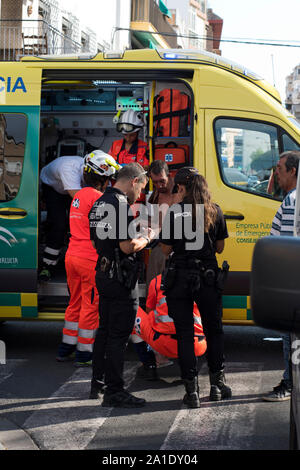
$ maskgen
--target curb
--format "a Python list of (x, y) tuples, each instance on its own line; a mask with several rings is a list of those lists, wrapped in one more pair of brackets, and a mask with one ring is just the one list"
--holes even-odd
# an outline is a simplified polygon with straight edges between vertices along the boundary
[(27, 432), (14, 423), (6, 419), (0, 419), (0, 450), (40, 450), (33, 441)]

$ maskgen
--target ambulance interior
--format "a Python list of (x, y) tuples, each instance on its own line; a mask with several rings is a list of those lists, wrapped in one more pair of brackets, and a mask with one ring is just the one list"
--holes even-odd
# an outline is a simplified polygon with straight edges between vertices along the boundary
[[(113, 141), (122, 139), (123, 135), (116, 131), (116, 124), (122, 112), (130, 109), (141, 111), (144, 116), (145, 126), (139, 133), (138, 138), (148, 143), (149, 149), (149, 160), (164, 159), (170, 167), (172, 176), (179, 167), (192, 163), (192, 157), (193, 128), (192, 124), (193, 97), (191, 89), (183, 80), (162, 81), (158, 80), (140, 81), (125, 79), (121, 80), (44, 80), (42, 89), (41, 102), (40, 135), (40, 170), (54, 159), (64, 156), (83, 156), (98, 148), (108, 153)], [(188, 100), (188, 114), (184, 130), (176, 130), (169, 132), (160, 128), (157, 99), (166, 90), (170, 89), (180, 91)], [(66, 304), (68, 295), (64, 265), (64, 256), (67, 248), (69, 233), (66, 233), (65, 244), (56, 273), (49, 282), (39, 282), (38, 289), (40, 306)], [(45, 243), (45, 237), (47, 229), (47, 214), (42, 192), (40, 188), (39, 253), (40, 266)], [(171, 150), (178, 147), (183, 149), (179, 156)], [(142, 293), (145, 276), (143, 272), (140, 283)], [(149, 190), (153, 189), (150, 182)]]

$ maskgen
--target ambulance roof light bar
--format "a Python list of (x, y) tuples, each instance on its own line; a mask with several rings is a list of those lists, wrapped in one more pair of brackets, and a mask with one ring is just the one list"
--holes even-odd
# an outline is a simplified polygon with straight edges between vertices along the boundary
[(58, 55), (54, 54), (42, 54), (37, 56), (25, 55), (21, 57), (21, 61), (31, 61), (35, 59), (37, 60), (39, 59), (56, 61), (63, 60), (90, 60), (94, 59), (96, 55), (94, 54), (87, 53), (83, 53), (77, 54), (72, 53), (68, 54), (62, 54)]
[(232, 70), (240, 73), (254, 80), (262, 80), (262, 78), (255, 73), (249, 70), (243, 66), (216, 54), (209, 52), (205, 50), (177, 49), (170, 49), (156, 48), (157, 52), (162, 59), (171, 60), (204, 60), (228, 68)]
[(109, 50), (105, 52), (104, 53), (104, 58), (107, 59), (122, 59), (124, 55), (125, 50)]

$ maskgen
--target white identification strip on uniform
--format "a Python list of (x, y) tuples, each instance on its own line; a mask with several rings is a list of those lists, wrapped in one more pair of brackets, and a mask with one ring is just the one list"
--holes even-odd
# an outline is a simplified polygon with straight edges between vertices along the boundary
[(175, 220), (177, 217), (190, 217), (192, 216), (191, 212), (184, 212), (175, 214), (174, 215)]

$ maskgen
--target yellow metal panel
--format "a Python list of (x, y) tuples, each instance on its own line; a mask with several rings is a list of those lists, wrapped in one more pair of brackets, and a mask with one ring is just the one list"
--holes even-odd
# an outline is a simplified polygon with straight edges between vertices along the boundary
[(37, 307), (37, 294), (35, 293), (21, 293), (21, 306), (36, 307)]
[(244, 111), (260, 112), (270, 114), (271, 112), (274, 116), (283, 114), (283, 108), (278, 101), (275, 100), (268, 94), (254, 83), (249, 80), (242, 79), (237, 75), (233, 73), (228, 73), (228, 71), (220, 68), (203, 65), (200, 70), (201, 104), (204, 108), (215, 108), (232, 109)]
[(0, 306), (0, 316), (3, 317), (21, 317), (22, 315), (20, 306)]
[(223, 320), (223, 324), (226, 325), (243, 326), (254, 326), (254, 322), (251, 320), (241, 320), (237, 319), (239, 320)]
[(7, 105), (18, 106), (29, 105), (40, 106), (41, 79), (42, 71), (41, 67), (37, 68), (32, 68), (25, 64), (18, 62), (2, 62), (0, 72), (0, 105)]
[(247, 310), (245, 309), (223, 309), (223, 320), (247, 320)]
[(63, 312), (39, 312), (38, 317), (37, 319), (40, 320), (48, 321), (53, 320), (63, 321), (64, 319), (65, 313)]

